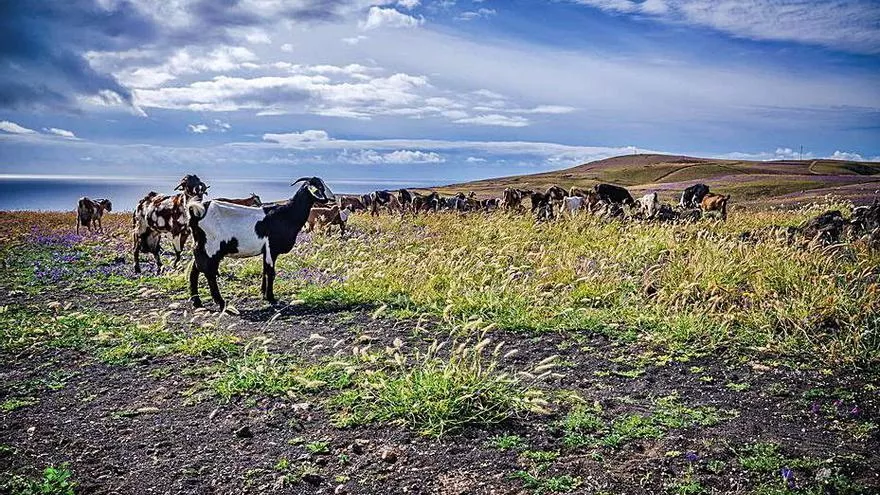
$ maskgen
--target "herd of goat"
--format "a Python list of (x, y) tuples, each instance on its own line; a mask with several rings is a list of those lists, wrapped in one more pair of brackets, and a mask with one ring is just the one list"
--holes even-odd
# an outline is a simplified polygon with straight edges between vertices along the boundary
[[(567, 191), (555, 185), (542, 192), (507, 187), (500, 198), (478, 199), (474, 193), (444, 197), (436, 192), (421, 193), (404, 189), (376, 191), (365, 195), (334, 195), (321, 178), (305, 176), (290, 185), (299, 187), (289, 200), (263, 203), (255, 193), (246, 198), (205, 198), (209, 187), (195, 175), (186, 175), (176, 187), (178, 193), (167, 195), (151, 192), (139, 201), (132, 218), (133, 236), (134, 271), (140, 273), (140, 253), (151, 253), (155, 259), (157, 272), (161, 271), (160, 240), (163, 235), (171, 236), (177, 266), (188, 237), (194, 237), (193, 260), (189, 269), (189, 292), (194, 308), (203, 306), (197, 291), (199, 276), (205, 274), (213, 301), (222, 309), (226, 307), (217, 283), (220, 262), (225, 257), (243, 258), (260, 256), (263, 262), (261, 292), (265, 299), (274, 303), (275, 263), (279, 255), (290, 252), (300, 231), (339, 225), (343, 234), (349, 214), (365, 210), (376, 216), (383, 210), (396, 214), (448, 211), (530, 211), (540, 221), (583, 211), (607, 218), (624, 217), (658, 221), (692, 222), (708, 212), (726, 220), (729, 197), (711, 193), (705, 184), (696, 184), (685, 189), (677, 206), (660, 203), (656, 191), (635, 199), (624, 187), (608, 184), (598, 184), (591, 189), (573, 188)], [(851, 219), (846, 219), (837, 211), (827, 212), (798, 228), (798, 232), (824, 243), (837, 242), (844, 230), (866, 236), (880, 245), (880, 202), (876, 201), (872, 206), (855, 208)], [(77, 211), (77, 233), (81, 226), (102, 230), (101, 217), (112, 209), (111, 201), (104, 199), (94, 200), (84, 197), (79, 200)], [(759, 233), (745, 233), (746, 238)]]
[(661, 204), (657, 193), (653, 192), (636, 199), (623, 187), (610, 184), (598, 184), (591, 189), (574, 187), (568, 190), (556, 185), (550, 186), (545, 192), (507, 187), (503, 192), (502, 197), (479, 199), (473, 191), (468, 196), (460, 192), (454, 195), (445, 197), (434, 191), (423, 194), (405, 189), (390, 191), (377, 191), (364, 195), (340, 195), (340, 208), (353, 212), (361, 210), (377, 215), (384, 209), (390, 212), (411, 213), (449, 211), (465, 212), (470, 211), (491, 211), (496, 210), (523, 211), (528, 210), (540, 220), (549, 220), (561, 215), (585, 211), (607, 217), (630, 215), (652, 220), (668, 221), (698, 219), (704, 212), (716, 212), (725, 220), (730, 197), (711, 193), (705, 184), (696, 184), (687, 188), (682, 194), (678, 207), (667, 204)]

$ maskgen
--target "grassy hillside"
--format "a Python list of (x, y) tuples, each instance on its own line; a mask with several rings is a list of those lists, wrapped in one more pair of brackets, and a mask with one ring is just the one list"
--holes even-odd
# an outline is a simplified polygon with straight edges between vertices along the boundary
[(600, 182), (608, 182), (626, 186), (636, 193), (659, 191), (662, 200), (675, 201), (683, 188), (698, 182), (706, 183), (716, 192), (733, 195), (735, 203), (755, 205), (808, 202), (830, 194), (859, 203), (870, 202), (880, 187), (880, 163), (842, 161), (838, 160), (790, 160), (765, 162), (738, 160), (726, 160), (680, 156), (651, 154), (620, 156), (593, 162), (558, 171), (489, 179), (436, 188), (443, 193), (474, 190), (480, 197), (499, 196), (504, 188), (511, 187), (541, 190), (555, 184), (568, 188), (575, 186), (588, 187)]

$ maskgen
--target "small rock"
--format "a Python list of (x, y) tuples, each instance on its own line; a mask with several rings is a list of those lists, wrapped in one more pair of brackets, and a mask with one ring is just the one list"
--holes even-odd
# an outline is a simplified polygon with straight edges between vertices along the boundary
[(168, 308), (172, 310), (180, 309), (181, 305), (179, 302), (174, 302), (174, 303), (169, 304)]
[(219, 408), (215, 408), (209, 415), (209, 420), (214, 420), (215, 418), (218, 414), (220, 409)]
[(319, 485), (323, 481), (323, 477), (320, 475), (312, 473), (308, 473), (303, 475), (302, 479), (308, 483), (314, 485)]
[(369, 440), (361, 439), (356, 439), (351, 445), (351, 449), (353, 453), (358, 454), (363, 454), (365, 447), (369, 444)]
[(239, 438), (252, 438), (253, 434), (249, 426), (243, 426), (235, 431), (235, 436)]
[(306, 412), (311, 408), (312, 404), (308, 402), (303, 402), (301, 403), (293, 404), (291, 407), (292, 411), (297, 414)]
[(754, 363), (756, 362), (750, 363), (750, 364), (753, 370), (760, 372), (765, 372), (770, 371), (773, 369), (772, 368), (766, 365), (760, 363)]
[(349, 492), (347, 488), (344, 484), (339, 484), (334, 490), (334, 495), (345, 495)]
[(33, 434), (35, 433), (36, 427), (34, 426), (27, 428), (26, 432), (29, 437), (34, 435)]
[(157, 407), (147, 406), (149, 407), (145, 407), (139, 408), (135, 411), (138, 414), (152, 414), (157, 413), (161, 410)]
[(384, 448), (381, 453), (381, 458), (384, 462), (389, 463), (395, 463), (398, 457), (397, 452), (392, 448)]

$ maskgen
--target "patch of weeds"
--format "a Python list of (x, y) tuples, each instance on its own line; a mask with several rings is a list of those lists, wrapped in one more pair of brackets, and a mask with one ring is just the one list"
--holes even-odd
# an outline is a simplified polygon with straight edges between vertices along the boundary
[(618, 447), (629, 441), (637, 439), (654, 438), (658, 438), (664, 435), (664, 429), (653, 422), (650, 416), (645, 416), (638, 414), (628, 414), (619, 416), (612, 421), (610, 431), (603, 436), (600, 440), (600, 444), (610, 447)]
[(706, 462), (706, 469), (710, 472), (717, 475), (723, 473), (727, 465), (725, 461), (717, 459), (713, 459)]
[(748, 383), (741, 383), (729, 382), (725, 384), (725, 387), (733, 391), (740, 392), (750, 389), (751, 385)]
[(91, 339), (97, 335), (110, 331), (116, 331), (120, 328), (130, 325), (125, 319), (95, 311), (73, 312), (59, 315), (46, 311), (40, 311), (20, 306), (15, 306), (0, 312), (0, 328), (5, 329), (0, 334), (0, 349), (13, 350), (38, 345), (66, 348), (85, 348), (92, 344)]
[(175, 350), (185, 355), (194, 356), (201, 356), (222, 357), (235, 354), (238, 349), (238, 345), (239, 339), (234, 335), (225, 333), (208, 331), (208, 332), (198, 333), (185, 338), (176, 343)]
[(709, 406), (688, 407), (680, 403), (676, 394), (655, 399), (653, 411), (649, 414), (633, 413), (618, 415), (609, 421), (602, 420), (600, 406), (596, 404), (589, 406), (582, 405), (576, 406), (557, 426), (563, 430), (563, 443), (566, 447), (573, 448), (598, 444), (608, 447), (617, 448), (628, 442), (639, 439), (660, 438), (669, 430), (685, 428), (693, 426), (712, 426), (737, 415), (730, 411), (721, 411)]
[[(289, 485), (294, 485), (310, 478), (318, 475), (320, 471), (316, 464), (309, 462), (305, 462), (297, 466), (293, 466), (288, 462), (283, 462), (283, 470), (276, 462), (275, 470), (284, 473), (276, 482), (282, 487)], [(280, 458), (279, 462), (288, 460), (285, 458)]]
[(498, 435), (490, 438), (487, 443), (488, 446), (499, 450), (511, 450), (524, 448), (527, 444), (523, 438), (517, 435)]
[(658, 424), (668, 428), (682, 428), (695, 425), (704, 426), (713, 426), (718, 424), (724, 419), (728, 419), (736, 414), (728, 411), (720, 411), (712, 407), (707, 406), (689, 407), (682, 405), (679, 401), (677, 395), (670, 396), (662, 397), (655, 400), (655, 410), (652, 416), (653, 420)]
[(304, 444), (305, 450), (312, 454), (319, 455), (325, 455), (330, 453), (330, 443), (326, 441), (315, 441)]
[(294, 392), (315, 391), (326, 387), (335, 388), (342, 388), (350, 383), (349, 375), (352, 371), (347, 363), (339, 362), (308, 366), (298, 366), (287, 357), (270, 353), (264, 349), (250, 349), (246, 348), (241, 355), (227, 360), (220, 371), (210, 381), (210, 385), (219, 396), (227, 400), (235, 396), (246, 396), (252, 394), (276, 396)]
[(74, 495), (75, 491), (76, 483), (72, 481), (72, 474), (68, 468), (66, 463), (59, 467), (49, 466), (43, 470), (41, 477), (35, 479), (19, 475), (13, 476), (0, 486), (7, 493), (14, 495)]
[(605, 427), (605, 423), (599, 415), (601, 408), (598, 403), (591, 406), (583, 405), (575, 406), (558, 425), (564, 433), (563, 440), (563, 444), (569, 448), (576, 448), (588, 445), (594, 444), (595, 440), (592, 435), (598, 431)]
[(277, 460), (275, 465), (274, 468), (276, 471), (287, 471), (290, 467), (290, 462), (288, 458), (286, 457), (282, 457)]
[(5, 400), (0, 406), (0, 410), (7, 413), (21, 408), (37, 404), (39, 401), (39, 399), (32, 397), (12, 397)]
[(483, 355), (483, 350), (490, 343), (487, 339), (474, 346), (454, 345), (445, 358), (439, 356), (441, 345), (434, 342), (424, 354), (417, 352), (411, 363), (396, 350), (387, 368), (359, 374), (353, 388), (335, 396), (330, 403), (335, 409), (334, 422), (339, 426), (377, 422), (392, 422), (418, 429), (423, 435), (439, 437), (467, 425), (492, 425), (528, 412), (546, 412), (543, 394), (530, 386), (535, 382), (551, 374), (555, 358), (549, 358), (528, 372), (514, 375), (498, 371), (500, 344), (489, 357)]
[(644, 374), (646, 370), (643, 368), (634, 368), (636, 369), (627, 370), (623, 371), (615, 370), (611, 372), (612, 374), (620, 377), (633, 379), (638, 377)]
[(521, 454), (524, 458), (528, 459), (537, 463), (549, 463), (554, 461), (560, 456), (559, 452), (554, 451), (532, 450), (524, 450)]
[(766, 473), (777, 472), (783, 468), (796, 469), (813, 469), (821, 465), (821, 461), (815, 459), (803, 458), (787, 458), (783, 456), (778, 445), (773, 443), (759, 442), (745, 447), (738, 458), (740, 465), (744, 468), (749, 471), (760, 473)]
[(563, 493), (570, 492), (578, 488), (582, 483), (581, 479), (569, 475), (547, 476), (546, 477), (533, 474), (523, 470), (515, 472), (511, 476), (515, 479), (520, 480), (525, 488), (536, 494), (557, 493)]
[(684, 479), (677, 481), (668, 487), (667, 492), (671, 494), (680, 495), (697, 495), (705, 493), (705, 489), (700, 482), (691, 476), (689, 476)]
[(874, 422), (865, 422), (849, 425), (846, 429), (855, 440), (864, 440), (870, 438), (878, 429), (878, 425)]

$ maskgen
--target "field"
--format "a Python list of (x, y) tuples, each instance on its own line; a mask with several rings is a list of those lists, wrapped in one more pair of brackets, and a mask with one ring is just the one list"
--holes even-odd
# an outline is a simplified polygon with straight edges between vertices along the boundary
[(281, 257), (276, 292), (285, 303), (274, 308), (259, 300), (259, 262), (226, 260), (220, 286), (235, 308), (226, 314), (188, 308), (183, 270), (133, 275), (128, 248), (128, 215), (110, 215), (107, 235), (72, 235), (72, 213), (3, 213), (1, 224), (0, 377), (0, 486), (10, 493), (616, 493), (876, 493), (880, 488), (880, 400), (880, 254), (857, 244), (809, 250), (765, 235), (743, 241), (739, 234), (773, 225), (790, 227), (828, 208), (849, 208), (843, 203), (733, 213), (727, 223), (708, 221), (688, 225), (606, 222), (586, 215), (538, 225), (525, 215), (493, 214), (353, 217), (350, 237), (303, 234), (293, 253)]
[(551, 185), (590, 187), (599, 182), (609, 182), (626, 186), (635, 193), (659, 192), (661, 200), (676, 203), (683, 188), (699, 182), (709, 185), (714, 192), (732, 195), (734, 204), (738, 207), (758, 208), (795, 203), (820, 202), (829, 195), (858, 204), (870, 203), (880, 189), (880, 164), (873, 162), (851, 162), (836, 160), (791, 160), (766, 162), (762, 161), (726, 160), (665, 155), (645, 154), (619, 156), (553, 172), (506, 177), (452, 185), (438, 190), (445, 193), (472, 191), (483, 197), (499, 196), (504, 187), (544, 190)]

